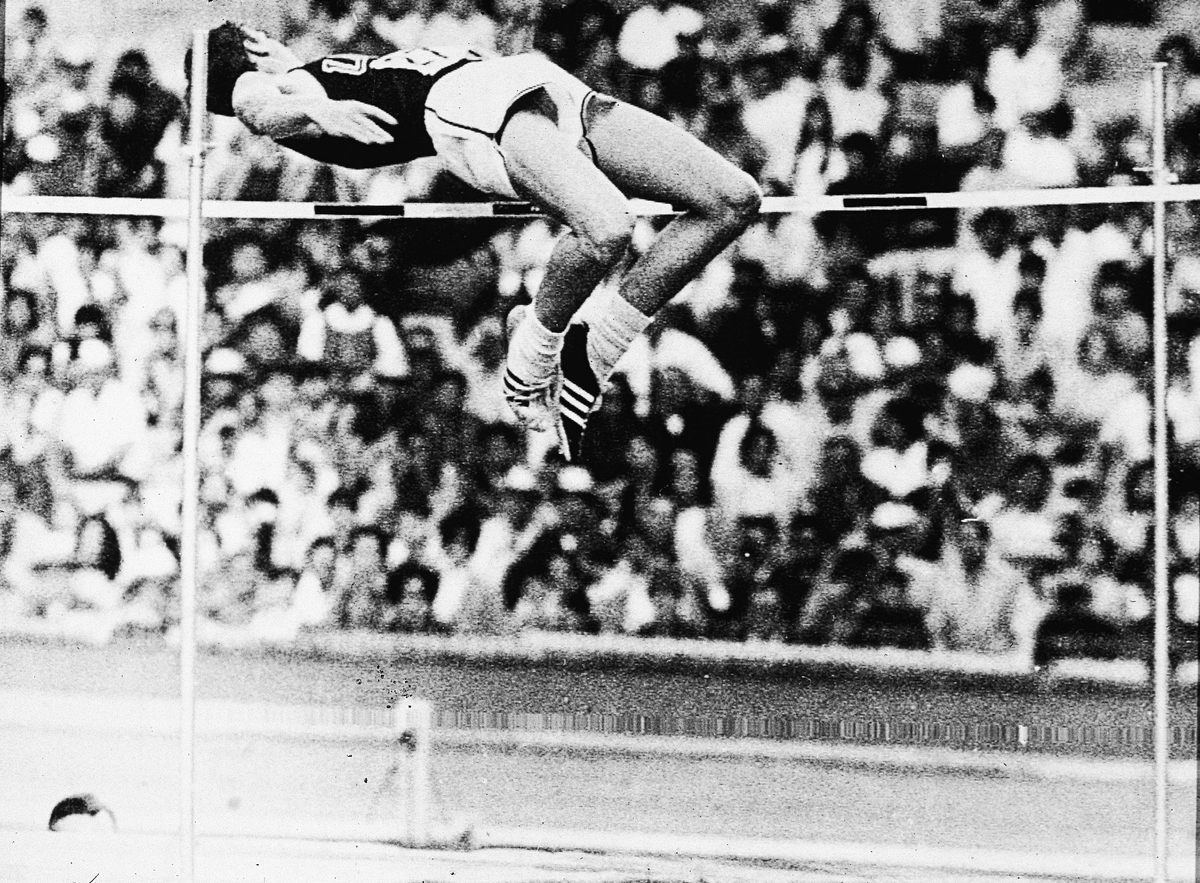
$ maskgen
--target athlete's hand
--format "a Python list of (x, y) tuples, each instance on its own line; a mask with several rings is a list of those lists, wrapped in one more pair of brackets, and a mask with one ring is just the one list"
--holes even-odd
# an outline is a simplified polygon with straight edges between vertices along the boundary
[(365, 144), (386, 144), (395, 139), (377, 123), (381, 122), (391, 125), (397, 125), (397, 120), (382, 109), (366, 103), (352, 100), (321, 100), (314, 103), (308, 114), (324, 133), (334, 136), (350, 138)]
[(260, 31), (248, 28), (243, 28), (245, 38), (243, 45), (258, 70), (270, 74), (285, 73), (293, 68), (301, 66), (302, 62), (294, 52), (283, 44)]

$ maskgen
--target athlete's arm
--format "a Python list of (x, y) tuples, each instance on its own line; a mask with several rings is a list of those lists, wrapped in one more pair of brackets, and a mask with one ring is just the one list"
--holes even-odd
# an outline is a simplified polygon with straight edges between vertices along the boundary
[(390, 143), (393, 139), (378, 123), (398, 124), (395, 118), (381, 109), (362, 102), (331, 100), (313, 81), (314, 89), (297, 88), (290, 75), (276, 75), (263, 72), (249, 72), (239, 77), (233, 91), (232, 104), (238, 119), (254, 132), (274, 139), (314, 137), (325, 135), (349, 138), (367, 144)]

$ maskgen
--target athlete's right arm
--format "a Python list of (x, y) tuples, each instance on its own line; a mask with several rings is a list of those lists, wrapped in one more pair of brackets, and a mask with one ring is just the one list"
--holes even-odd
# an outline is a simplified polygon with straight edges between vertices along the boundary
[(348, 138), (367, 144), (389, 143), (394, 139), (377, 123), (382, 122), (394, 125), (398, 122), (388, 113), (372, 105), (355, 101), (334, 101), (319, 91), (295, 90), (287, 80), (288, 75), (276, 75), (259, 72), (249, 72), (238, 78), (232, 97), (233, 108), (239, 120), (254, 132), (274, 139), (315, 137), (325, 135)]

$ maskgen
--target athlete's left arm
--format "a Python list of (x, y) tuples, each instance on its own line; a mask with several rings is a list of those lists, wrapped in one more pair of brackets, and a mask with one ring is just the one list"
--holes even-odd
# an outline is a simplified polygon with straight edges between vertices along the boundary
[(255, 71), (247, 73), (238, 78), (233, 91), (232, 104), (238, 119), (255, 133), (277, 139), (328, 135), (347, 138), (367, 144), (390, 143), (393, 139), (378, 123), (397, 125), (395, 118), (381, 109), (362, 102), (331, 100), (317, 82), (303, 71), (294, 71), (289, 74), (275, 75)]

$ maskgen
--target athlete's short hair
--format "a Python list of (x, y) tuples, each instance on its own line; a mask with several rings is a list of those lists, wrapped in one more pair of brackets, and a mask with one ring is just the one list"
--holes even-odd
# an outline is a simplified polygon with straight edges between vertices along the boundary
[(112, 811), (101, 803), (91, 794), (81, 794), (68, 797), (60, 801), (53, 807), (49, 820), (48, 827), (50, 831), (57, 831), (64, 826), (64, 821), (73, 817), (80, 817), (94, 819), (102, 814), (106, 817), (108, 827), (115, 830), (116, 823)]
[[(227, 116), (235, 116), (232, 101), (233, 90), (237, 80), (242, 74), (256, 70), (243, 44), (248, 37), (246, 29), (239, 23), (227, 21), (209, 31), (207, 41), (208, 65), (206, 106), (211, 113)], [(190, 46), (185, 54), (185, 71), (190, 99), (192, 59), (192, 50)]]

